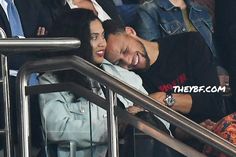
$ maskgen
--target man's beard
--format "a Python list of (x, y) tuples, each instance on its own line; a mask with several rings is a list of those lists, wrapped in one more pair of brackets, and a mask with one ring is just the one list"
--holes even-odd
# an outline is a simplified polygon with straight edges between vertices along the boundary
[(148, 55), (145, 47), (141, 41), (138, 41), (142, 47), (143, 51), (143, 53), (140, 53), (141, 56), (145, 58), (146, 63), (144, 68), (140, 69), (136, 69), (133, 71), (142, 72), (143, 72), (150, 68), (150, 59)]

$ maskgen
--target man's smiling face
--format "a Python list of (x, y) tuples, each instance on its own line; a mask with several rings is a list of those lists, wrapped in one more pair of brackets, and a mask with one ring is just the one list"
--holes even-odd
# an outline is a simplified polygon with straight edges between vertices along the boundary
[(137, 39), (132, 36), (125, 33), (118, 33), (116, 34), (110, 34), (107, 39), (107, 45), (106, 49), (105, 58), (112, 63), (116, 65), (118, 65), (124, 68), (132, 70), (139, 70), (148, 68), (150, 65), (150, 60), (148, 56), (145, 48), (143, 44)]

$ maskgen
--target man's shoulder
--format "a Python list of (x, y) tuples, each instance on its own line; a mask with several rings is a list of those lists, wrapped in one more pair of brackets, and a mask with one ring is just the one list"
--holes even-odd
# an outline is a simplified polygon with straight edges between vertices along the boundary
[(180, 44), (181, 42), (181, 41), (185, 43), (186, 44), (187, 44), (186, 41), (196, 41), (201, 40), (199, 41), (203, 40), (203, 39), (199, 32), (188, 32), (184, 33), (181, 33), (168, 36), (163, 38), (160, 38), (156, 41), (158, 42), (162, 42), (173, 43)]
[(187, 44), (187, 45), (191, 47), (191, 45), (199, 45), (204, 46), (202, 45), (207, 45), (204, 39), (200, 33), (198, 32), (186, 32), (188, 33), (184, 33), (180, 34), (179, 39), (175, 39), (177, 40), (181, 40)]
[(132, 76), (136, 76), (138, 75), (133, 72), (123, 68), (117, 65), (115, 65), (111, 63), (105, 59), (104, 60), (102, 64), (103, 69), (107, 72), (113, 75), (118, 76), (116, 75), (121, 75), (121, 77), (124, 73), (127, 77), (127, 75)]
[(189, 38), (198, 38), (202, 39), (202, 37), (200, 33), (198, 32), (186, 32), (188, 33), (182, 33), (184, 37), (185, 36)]
[(103, 69), (108, 73), (113, 76), (117, 78), (134, 87), (140, 89), (141, 86), (142, 88), (142, 81), (141, 77), (134, 72), (132, 71), (130, 71), (121, 67), (117, 65), (115, 65), (106, 60), (104, 60), (102, 64)]
[(174, 35), (172, 35), (176, 38), (180, 38), (193, 39), (197, 39), (202, 38), (199, 32), (185, 32), (187, 33), (182, 33)]

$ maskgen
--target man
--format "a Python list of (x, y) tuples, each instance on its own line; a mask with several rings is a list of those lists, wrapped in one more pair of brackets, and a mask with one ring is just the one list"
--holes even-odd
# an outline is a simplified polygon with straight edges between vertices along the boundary
[[(196, 122), (201, 122), (209, 118), (213, 120), (217, 120), (223, 116), (221, 94), (206, 91), (205, 87), (211, 86), (216, 88), (219, 87), (219, 82), (217, 77), (216, 70), (210, 50), (207, 46), (204, 41), (198, 33), (186, 33), (161, 39), (156, 42), (151, 42), (143, 39), (137, 36), (135, 30), (129, 27), (123, 27), (114, 21), (106, 21), (103, 26), (106, 33), (107, 45), (105, 57), (108, 60), (112, 63), (127, 69), (134, 70), (142, 77), (145, 88), (152, 97), (173, 109), (185, 115)], [(198, 90), (190, 93), (189, 90), (172, 91), (178, 86), (183, 89), (184, 88), (194, 87)]]
[(208, 0), (208, 3), (204, 2), (207, 0), (159, 0), (155, 1), (147, 1), (143, 3), (138, 11), (138, 15), (136, 27), (137, 34), (144, 39), (149, 40), (156, 41), (156, 39), (161, 38), (172, 35), (187, 32), (199, 32), (211, 50), (211, 51), (214, 56), (215, 61), (217, 65), (217, 70), (218, 76), (220, 80), (220, 85), (223, 86), (227, 85), (229, 81), (229, 77), (227, 71), (222, 67), (221, 58), (215, 48), (217, 48), (213, 39), (213, 25), (214, 21), (212, 20), (212, 16), (207, 8), (196, 3), (197, 2), (201, 2), (201, 4), (206, 3), (208, 6), (211, 2), (212, 4), (211, 0)]

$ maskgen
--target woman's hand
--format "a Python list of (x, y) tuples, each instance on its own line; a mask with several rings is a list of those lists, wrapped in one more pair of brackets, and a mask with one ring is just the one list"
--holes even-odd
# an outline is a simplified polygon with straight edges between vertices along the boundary
[(212, 130), (216, 123), (212, 121), (209, 119), (208, 119), (204, 121), (199, 124), (209, 130)]
[(144, 109), (140, 107), (136, 106), (131, 106), (127, 108), (127, 111), (132, 114), (134, 115), (139, 112), (144, 111)]

